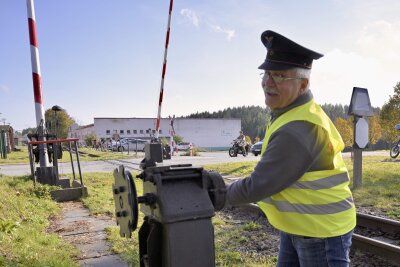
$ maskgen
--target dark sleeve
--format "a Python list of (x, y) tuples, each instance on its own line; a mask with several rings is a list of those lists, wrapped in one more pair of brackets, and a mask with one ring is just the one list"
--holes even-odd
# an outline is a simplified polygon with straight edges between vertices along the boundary
[[(321, 166), (321, 152), (327, 143), (327, 136), (321, 128), (311, 123), (295, 121), (288, 124), (282, 127), (276, 132), (271, 137), (266, 151), (250, 176), (236, 182), (227, 187), (227, 205), (233, 205), (256, 202), (279, 192), (289, 186), (300, 178), (307, 171), (326, 168), (326, 166)], [(322, 162), (326, 162), (325, 158)]]

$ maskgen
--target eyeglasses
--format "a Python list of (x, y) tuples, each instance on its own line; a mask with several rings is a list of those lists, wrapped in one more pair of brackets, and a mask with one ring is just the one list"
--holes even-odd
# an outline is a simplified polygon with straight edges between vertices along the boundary
[(296, 77), (286, 77), (280, 74), (271, 74), (267, 71), (264, 73), (260, 73), (260, 76), (262, 80), (269, 80), (267, 79), (272, 78), (275, 83), (278, 84), (279, 84), (285, 81), (290, 80), (302, 79), (304, 78)]

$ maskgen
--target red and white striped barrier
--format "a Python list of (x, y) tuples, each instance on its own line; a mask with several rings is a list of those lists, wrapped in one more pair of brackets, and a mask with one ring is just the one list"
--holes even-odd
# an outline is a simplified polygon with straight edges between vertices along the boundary
[(164, 89), (164, 80), (166, 71), (167, 57), (167, 52), (169, 43), (170, 29), (171, 17), (173, 5), (173, 0), (170, 0), (169, 13), (168, 21), (166, 38), (164, 56), (161, 82), (159, 100), (158, 111), (156, 124), (156, 128), (155, 137), (158, 138), (159, 136), (161, 114), (161, 110), (162, 104)]
[[(34, 6), (33, 0), (27, 0), (28, 21), (30, 42), (31, 59), (32, 71), (33, 87), (34, 91), (35, 111), (36, 115), (36, 124), (38, 128), (42, 125), (44, 132), (45, 122), (45, 117), (44, 112), (42, 91), (41, 84), (41, 78), (39, 57), (38, 44), (38, 40), (36, 34), (36, 26)], [(43, 148), (44, 153), (44, 157), (40, 156), (40, 166), (48, 166), (49, 164), (47, 154), (47, 149)]]

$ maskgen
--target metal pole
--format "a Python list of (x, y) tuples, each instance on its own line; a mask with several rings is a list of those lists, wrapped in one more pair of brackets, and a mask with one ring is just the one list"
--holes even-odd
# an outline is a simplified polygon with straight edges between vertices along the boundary
[(53, 167), (55, 171), (55, 174), (56, 182), (53, 184), (58, 185), (59, 179), (58, 161), (58, 152), (57, 143), (50, 143), (52, 144), (53, 156)]
[[(27, 0), (28, 21), (30, 41), (31, 60), (33, 85), (36, 116), (36, 123), (38, 130), (38, 141), (44, 141), (45, 139), (44, 132), (45, 134), (45, 120), (43, 102), (43, 98), (41, 84), (41, 78), (39, 57), (38, 44), (38, 40), (36, 34), (36, 24), (35, 19), (34, 4), (33, 0)], [(41, 167), (46, 167), (50, 166), (47, 154), (47, 150), (46, 146), (42, 144), (43, 145), (39, 145), (39, 158)]]
[(353, 148), (354, 153), (353, 170), (353, 187), (354, 189), (359, 188), (362, 186), (362, 149), (357, 148)]
[(33, 164), (34, 158), (33, 160), (32, 145), (30, 144), (28, 144), (29, 159), (31, 172), (32, 178), (34, 182), (34, 185), (36, 185), (36, 178), (34, 174), (34, 162)]
[(4, 158), (3, 155), (3, 140), (2, 142), (3, 136), (3, 130), (1, 130), (0, 133), (0, 158)]
[(74, 141), (74, 144), (76, 152), (77, 161), (79, 174), (80, 178), (81, 185), (83, 188), (83, 182), (81, 170), (80, 165), (79, 155), (77, 143), (78, 142)]
[(358, 148), (356, 145), (356, 124), (358, 119), (355, 115), (353, 118), (354, 125), (353, 123), (353, 134), (354, 138), (353, 153), (354, 158), (353, 159), (353, 189), (360, 188), (362, 185), (362, 149)]
[(161, 113), (161, 109), (163, 97), (164, 87), (164, 80), (166, 71), (167, 57), (167, 52), (169, 43), (170, 29), (171, 17), (173, 5), (173, 0), (170, 0), (169, 13), (166, 38), (164, 55), (162, 73), (161, 83), (160, 90), (159, 101), (157, 117), (156, 125), (155, 138), (158, 139), (159, 135), (160, 125)]
[(3, 130), (1, 130), (0, 134), (1, 144), (0, 148), (1, 152), (1, 156), (4, 160), (5, 159), (7, 158), (6, 139), (6, 132)]
[(68, 144), (70, 157), (71, 164), (73, 175), (73, 180), (75, 181), (76, 179), (74, 167), (73, 161), (72, 152), (71, 142), (69, 140)]

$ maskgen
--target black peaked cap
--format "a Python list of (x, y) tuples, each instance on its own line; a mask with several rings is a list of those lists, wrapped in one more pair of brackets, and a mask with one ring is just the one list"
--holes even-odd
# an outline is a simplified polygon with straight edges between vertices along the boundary
[(264, 45), (267, 49), (267, 55), (264, 63), (258, 67), (259, 69), (268, 70), (284, 70), (293, 68), (298, 67), (307, 69), (311, 69), (313, 60), (317, 60), (324, 55), (304, 47), (289, 39), (271, 30), (267, 30), (261, 34), (261, 40)]

